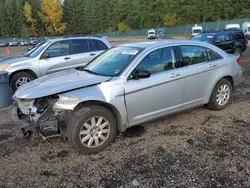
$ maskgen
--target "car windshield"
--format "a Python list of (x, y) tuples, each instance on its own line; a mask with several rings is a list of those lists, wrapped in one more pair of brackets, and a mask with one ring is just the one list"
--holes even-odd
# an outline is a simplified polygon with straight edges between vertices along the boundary
[(230, 30), (240, 29), (237, 27), (229, 27), (231, 28), (227, 28)]
[(115, 47), (117, 48), (112, 48), (108, 50), (101, 55), (96, 58), (85, 67), (84, 66), (84, 70), (91, 72), (95, 74), (106, 76), (117, 76), (121, 74), (124, 70), (139, 53), (142, 49), (143, 48), (127, 47)]
[(195, 29), (194, 28), (193, 33), (201, 33), (203, 31), (200, 29)]
[(192, 40), (196, 40), (209, 43), (212, 43), (214, 36), (214, 34), (208, 33), (206, 34), (200, 34), (193, 37)]
[(39, 55), (50, 43), (48, 42), (45, 43), (40, 45), (31, 50), (24, 55), (24, 56), (29, 57), (35, 57)]
[(155, 34), (155, 32), (149, 32), (149, 34)]

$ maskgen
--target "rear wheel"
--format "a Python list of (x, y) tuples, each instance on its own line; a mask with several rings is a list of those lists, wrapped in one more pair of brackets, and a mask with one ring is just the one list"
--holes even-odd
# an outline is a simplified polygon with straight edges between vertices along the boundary
[(30, 82), (36, 78), (31, 74), (27, 72), (20, 72), (16, 74), (11, 78), (10, 82), (10, 86), (13, 92), (14, 92), (20, 87), (23, 85), (25, 85), (25, 84)]
[(232, 99), (232, 86), (231, 82), (227, 79), (223, 79), (219, 81), (214, 88), (210, 98), (210, 100), (208, 104), (208, 108), (214, 110), (221, 110), (226, 108), (231, 101)]
[(115, 118), (111, 112), (107, 109), (101, 106), (96, 105), (92, 105), (87, 107), (84, 107), (74, 112), (74, 114), (69, 122), (67, 130), (68, 139), (72, 144), (80, 153), (87, 154), (91, 154), (99, 152), (105, 148), (115, 139), (117, 127), (116, 129), (116, 122)]
[(241, 48), (237, 47), (234, 51), (234, 54), (237, 55), (238, 58), (240, 58), (242, 54), (242, 52)]

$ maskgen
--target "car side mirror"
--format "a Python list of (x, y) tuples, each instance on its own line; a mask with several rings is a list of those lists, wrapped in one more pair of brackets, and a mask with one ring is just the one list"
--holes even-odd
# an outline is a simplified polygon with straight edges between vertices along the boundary
[(42, 59), (48, 59), (49, 58), (49, 54), (48, 53), (44, 53)]
[(131, 75), (131, 79), (138, 79), (149, 78), (151, 75), (149, 71), (144, 69), (135, 69)]

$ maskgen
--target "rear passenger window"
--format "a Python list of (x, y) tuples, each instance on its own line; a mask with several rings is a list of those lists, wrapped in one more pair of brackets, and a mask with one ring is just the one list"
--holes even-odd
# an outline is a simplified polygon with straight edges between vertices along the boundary
[(228, 41), (229, 41), (233, 40), (233, 36), (230, 34), (226, 34), (225, 36), (225, 40)]
[(235, 33), (234, 35), (236, 40), (243, 39), (245, 39), (245, 37), (243, 33)]
[(74, 39), (76, 40), (72, 40), (72, 54), (77, 54), (82, 53), (89, 52), (89, 49), (88, 44), (86, 39)]
[(205, 47), (197, 46), (182, 46), (180, 47), (183, 59), (184, 66), (188, 66), (197, 64), (205, 62), (209, 60), (207, 53), (207, 51)]
[(210, 61), (221, 59), (223, 58), (217, 53), (210, 49), (207, 49), (208, 59)]
[(90, 45), (90, 50), (93, 51), (99, 51), (108, 49), (108, 48), (102, 41), (94, 39), (90, 39), (89, 41)]

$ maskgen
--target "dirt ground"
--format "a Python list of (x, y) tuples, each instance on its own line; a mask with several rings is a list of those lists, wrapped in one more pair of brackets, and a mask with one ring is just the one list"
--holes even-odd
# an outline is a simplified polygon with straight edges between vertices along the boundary
[(165, 187), (188, 188), (194, 187), (211, 188), (223, 187), (234, 188), (245, 188), (250, 187), (250, 63), (250, 48), (244, 54), (242, 59), (244, 63), (244, 76), (241, 84), (235, 88), (233, 102), (228, 108), (222, 111), (211, 111), (204, 107), (181, 113), (132, 128), (117, 136), (115, 142), (106, 149), (98, 154), (87, 156), (78, 154), (67, 142), (60, 138), (51, 139), (45, 141), (38, 137), (27, 140), (21, 136), (11, 119), (11, 107), (0, 109), (0, 187), (56, 187), (60, 188), (91, 187), (121, 188), (134, 187), (152, 188)]

